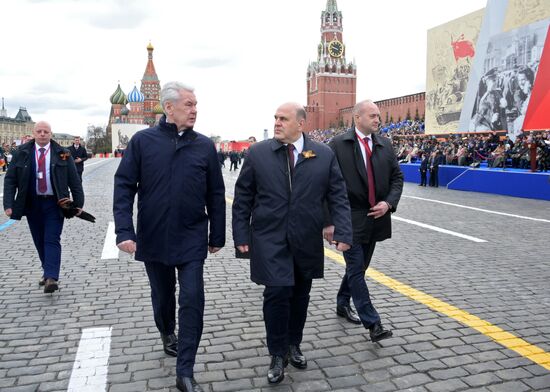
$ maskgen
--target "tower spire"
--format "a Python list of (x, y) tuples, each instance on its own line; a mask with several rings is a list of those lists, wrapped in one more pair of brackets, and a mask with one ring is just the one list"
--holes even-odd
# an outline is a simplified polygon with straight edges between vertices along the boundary
[(4, 103), (4, 97), (2, 97), (2, 107), (0, 111), (0, 117), (7, 117), (7, 111), (5, 110)]
[(143, 81), (144, 80), (157, 80), (158, 82), (158, 79), (154, 65), (153, 60), (153, 54), (154, 48), (151, 43), (150, 41), (147, 47), (148, 55), (148, 61), (146, 67), (146, 69), (144, 73), (142, 83)]
[(153, 62), (153, 52), (154, 48), (150, 41), (147, 47), (148, 55), (148, 59), (145, 71), (142, 78), (140, 91), (144, 96), (143, 110), (144, 114), (144, 123), (152, 126), (155, 122), (155, 115), (153, 111), (154, 106), (159, 102), (160, 94), (160, 83)]
[(335, 0), (327, 0), (326, 11), (326, 12), (331, 13), (337, 12), (338, 10), (337, 5), (337, 1)]

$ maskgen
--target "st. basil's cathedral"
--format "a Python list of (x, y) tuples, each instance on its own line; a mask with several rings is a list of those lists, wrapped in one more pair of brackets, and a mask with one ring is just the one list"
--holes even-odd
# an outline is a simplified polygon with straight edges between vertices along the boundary
[[(107, 135), (110, 140), (112, 136), (113, 125), (117, 124), (117, 128), (121, 128), (121, 124), (138, 124), (149, 126), (155, 125), (163, 114), (162, 108), (160, 104), (160, 83), (153, 62), (153, 54), (154, 48), (150, 42), (147, 48), (148, 58), (139, 91), (136, 86), (127, 94), (124, 93), (119, 83), (114, 93), (110, 96), (111, 108), (107, 129)], [(135, 129), (140, 127), (129, 127)]]

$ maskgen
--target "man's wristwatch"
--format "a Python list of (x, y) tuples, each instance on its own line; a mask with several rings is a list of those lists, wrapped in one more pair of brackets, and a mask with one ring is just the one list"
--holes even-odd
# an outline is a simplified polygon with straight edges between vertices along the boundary
[(392, 211), (393, 207), (392, 206), (389, 202), (385, 201), (386, 205), (387, 204), (389, 211)]

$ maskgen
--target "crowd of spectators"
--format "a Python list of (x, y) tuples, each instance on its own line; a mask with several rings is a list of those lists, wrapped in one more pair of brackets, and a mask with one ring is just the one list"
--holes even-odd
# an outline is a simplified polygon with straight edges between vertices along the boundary
[[(404, 120), (396, 123), (390, 122), (380, 126), (380, 132), (388, 136), (397, 135), (416, 135), (424, 133), (424, 121), (420, 120)], [(312, 139), (324, 143), (328, 143), (336, 136), (347, 131), (347, 128), (330, 128), (332, 129), (316, 130), (310, 131), (307, 135)]]
[(330, 128), (332, 129), (320, 130), (315, 130), (308, 132), (308, 137), (316, 141), (324, 143), (330, 143), (331, 140), (336, 136), (340, 134), (345, 132), (347, 129), (343, 128), (336, 128), (338, 129)]
[(425, 128), (425, 124), (423, 120), (407, 120), (409, 119), (395, 123), (391, 122), (383, 125), (380, 128), (380, 132), (389, 136), (402, 135), (415, 135), (424, 134)]
[(16, 143), (14, 141), (11, 146), (7, 143), (0, 144), (0, 173), (3, 173), (7, 171), (7, 167), (11, 160), (13, 154), (17, 147)]
[(408, 135), (392, 137), (392, 142), (400, 163), (413, 163), (421, 160), (422, 156), (426, 154), (431, 155), (435, 153), (441, 165), (478, 166), (484, 163), (490, 168), (503, 168), (508, 167), (512, 168), (527, 169), (531, 168), (531, 144), (535, 145), (537, 171), (548, 171), (550, 164), (550, 131), (527, 132), (517, 136), (515, 143), (507, 136), (493, 132), (487, 133), (459, 134), (442, 137), (431, 135)]
[[(530, 143), (536, 144), (536, 153), (537, 171), (548, 171), (550, 164), (550, 130), (544, 131), (525, 132), (517, 136), (515, 143), (505, 133), (491, 132), (479, 132), (464, 134), (434, 135), (425, 135), (424, 130), (424, 120), (405, 120), (400, 122), (381, 125), (380, 134), (390, 138), (400, 163), (420, 163), (423, 156), (433, 159), (437, 159), (439, 164), (444, 165), (475, 166), (486, 165), (491, 168), (506, 168), (530, 169), (531, 155)], [(335, 129), (315, 130), (308, 133), (309, 137), (319, 142), (328, 143), (336, 136), (345, 132), (345, 127)]]

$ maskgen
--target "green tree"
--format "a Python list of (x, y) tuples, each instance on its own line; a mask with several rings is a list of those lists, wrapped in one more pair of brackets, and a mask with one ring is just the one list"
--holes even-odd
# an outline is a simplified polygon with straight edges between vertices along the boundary
[(87, 130), (86, 143), (87, 148), (92, 154), (109, 153), (111, 152), (111, 144), (104, 127), (101, 126), (89, 125)]

